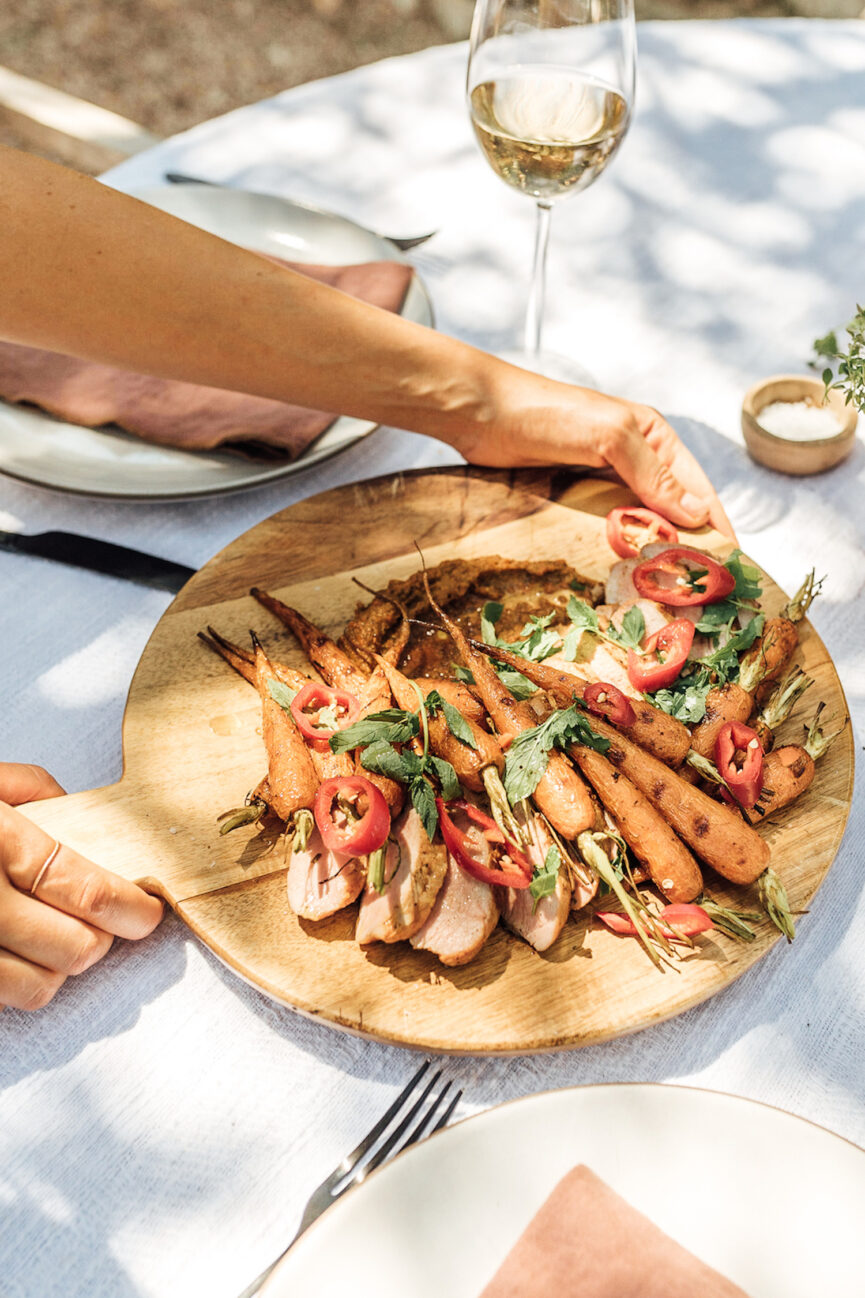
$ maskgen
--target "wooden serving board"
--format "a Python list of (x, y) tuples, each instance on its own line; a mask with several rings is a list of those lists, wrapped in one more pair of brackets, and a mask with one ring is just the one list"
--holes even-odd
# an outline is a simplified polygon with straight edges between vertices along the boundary
[[(712, 933), (678, 971), (656, 972), (637, 942), (617, 937), (585, 918), (571, 920), (551, 951), (541, 956), (500, 927), (471, 965), (451, 970), (405, 944), (360, 949), (353, 940), (354, 908), (318, 925), (299, 919), (288, 909), (281, 844), (254, 826), (220, 838), (215, 817), (242, 802), (266, 769), (257, 694), (195, 638), (208, 623), (242, 643), (255, 627), (275, 657), (306, 666), (293, 639), (247, 593), (251, 584), (267, 588), (337, 635), (359, 602), (354, 573), (374, 588), (417, 569), (416, 541), (430, 566), (448, 557), (564, 558), (589, 576), (604, 577), (614, 559), (603, 536), (607, 510), (634, 500), (624, 489), (600, 479), (581, 480), (545, 472), (521, 474), (448, 469), (382, 478), (322, 494), (277, 513), (236, 540), (196, 573), (162, 617), (143, 654), (130, 689), (123, 729), (125, 772), (116, 785), (29, 806), (26, 813), (53, 835), (99, 863), (160, 893), (219, 958), (271, 997), (301, 1012), (387, 1042), (446, 1052), (523, 1053), (598, 1043), (671, 1017), (715, 994), (759, 960), (780, 937), (767, 921), (749, 946)], [(853, 784), (853, 745), (849, 727), (820, 764), (809, 794), (764, 829), (795, 911), (806, 909), (838, 850), (847, 817)], [(838, 678), (821, 640), (805, 621), (798, 659), (817, 682), (787, 728), (799, 739), (802, 715), (824, 698), (830, 723), (840, 723), (848, 711)], [(752, 897), (709, 876), (711, 893), (742, 909), (753, 909)], [(782, 608), (787, 597), (768, 579), (764, 603), (770, 613)], [(695, 543), (724, 550), (723, 538), (704, 531)]]

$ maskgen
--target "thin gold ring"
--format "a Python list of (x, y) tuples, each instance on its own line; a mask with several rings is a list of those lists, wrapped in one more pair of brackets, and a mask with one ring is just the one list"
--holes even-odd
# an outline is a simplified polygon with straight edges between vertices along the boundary
[(55, 841), (51, 850), (38, 872), (29, 890), (31, 895), (35, 896), (37, 888), (42, 881), (47, 871), (61, 850), (61, 845), (59, 841)]

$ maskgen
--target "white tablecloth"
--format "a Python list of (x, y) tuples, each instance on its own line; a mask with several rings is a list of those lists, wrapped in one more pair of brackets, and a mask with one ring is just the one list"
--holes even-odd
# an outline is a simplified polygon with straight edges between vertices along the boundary
[[(670, 414), (710, 471), (747, 549), (789, 590), (813, 563), (829, 575), (812, 617), (842, 673), (858, 735), (865, 717), (863, 449), (828, 476), (798, 481), (755, 469), (742, 450), (737, 418), (744, 389), (764, 374), (801, 369), (812, 338), (847, 319), (865, 290), (865, 24), (786, 20), (641, 25), (637, 122), (608, 177), (554, 214), (547, 345), (581, 359), (606, 386), (644, 397)], [(173, 917), (149, 941), (116, 945), (102, 966), (68, 983), (45, 1012), (0, 1014), (0, 1292), (6, 1298), (178, 1298), (191, 1294), (229, 1298), (280, 1249), (311, 1189), (365, 1130), (417, 1063), (411, 1054), (349, 1037), (275, 1006), (224, 970)], [(112, 179), (123, 188), (152, 183), (169, 167), (309, 200), (388, 231), (442, 230), (416, 260), (432, 289), (441, 328), (493, 347), (509, 341), (521, 323), (532, 236), (532, 205), (493, 178), (471, 139), (462, 100), (465, 46), (396, 59), (290, 92), (197, 128), (117, 168)], [(577, 1083), (630, 1079), (687, 1082), (769, 1101), (865, 1143), (863, 811), (858, 803), (840, 855), (791, 949), (782, 945), (728, 991), (679, 1019), (614, 1044), (550, 1057), (447, 1062), (465, 1088), (464, 1114), (528, 1092)], [(45, 763), (70, 790), (112, 782), (121, 772), (120, 721), (132, 670), (169, 597), (103, 578), (3, 553), (0, 640), (3, 655), (2, 756)], [(71, 528), (146, 548), (195, 565), (264, 516), (297, 499), (351, 479), (452, 459), (438, 443), (382, 429), (338, 459), (282, 484), (221, 500), (152, 506), (84, 501), (0, 480), (0, 525)]]

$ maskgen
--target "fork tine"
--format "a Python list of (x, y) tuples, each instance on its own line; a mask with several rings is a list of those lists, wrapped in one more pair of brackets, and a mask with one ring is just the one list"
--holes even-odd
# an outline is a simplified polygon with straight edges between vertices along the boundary
[[(439, 1107), (446, 1098), (454, 1083), (452, 1081), (448, 1081), (417, 1124), (394, 1153), (401, 1152), (423, 1137), (428, 1126), (434, 1117)], [(453, 1101), (450, 1108), (452, 1112)]]
[(426, 1060), (410, 1079), (393, 1103), (353, 1151), (347, 1155), (329, 1179), (332, 1184), (353, 1170), (359, 1161), (376, 1142), (399, 1112), (431, 1065), (430, 1061)]
[(442, 1115), (432, 1128), (430, 1134), (434, 1134), (446, 1126), (463, 1095), (463, 1091), (460, 1088), (453, 1097)]
[(379, 1148), (357, 1173), (353, 1180), (353, 1184), (360, 1184), (368, 1174), (399, 1148), (402, 1137), (420, 1110), (434, 1086), (440, 1081), (442, 1074), (439, 1070), (427, 1084), (416, 1102), (408, 1112), (400, 1123), (387, 1137)]

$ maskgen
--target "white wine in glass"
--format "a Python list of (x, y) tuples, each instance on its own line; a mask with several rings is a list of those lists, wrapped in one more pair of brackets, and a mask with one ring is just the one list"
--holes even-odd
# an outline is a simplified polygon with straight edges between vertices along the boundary
[(524, 351), (507, 353), (507, 359), (552, 376), (584, 383), (589, 377), (570, 361), (541, 353), (546, 260), (552, 204), (591, 185), (609, 164), (629, 127), (634, 93), (636, 54), (633, 0), (477, 0), (473, 21), (467, 79), (468, 108), (475, 133), (489, 165), (504, 182), (537, 201), (537, 230), (533, 273), (526, 323)]

